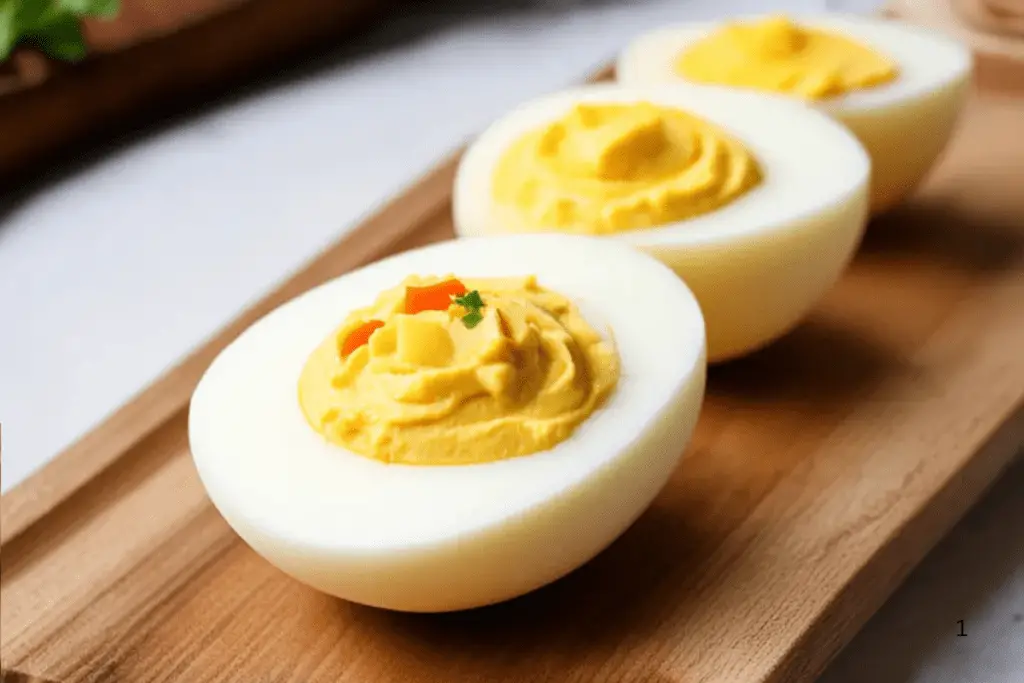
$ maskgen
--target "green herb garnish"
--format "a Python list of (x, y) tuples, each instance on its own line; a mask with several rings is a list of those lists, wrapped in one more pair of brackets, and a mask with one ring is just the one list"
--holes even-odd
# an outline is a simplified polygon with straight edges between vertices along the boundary
[(86, 54), (86, 46), (80, 23), (84, 17), (113, 18), (120, 9), (120, 0), (0, 0), (0, 62), (6, 60), (12, 53), (16, 45), (23, 43), (35, 47), (54, 59), (73, 62), (83, 59)]
[(454, 297), (453, 301), (467, 310), (467, 312), (461, 319), (467, 328), (471, 329), (483, 320), (483, 316), (480, 310), (485, 305), (478, 291), (473, 290), (463, 295)]

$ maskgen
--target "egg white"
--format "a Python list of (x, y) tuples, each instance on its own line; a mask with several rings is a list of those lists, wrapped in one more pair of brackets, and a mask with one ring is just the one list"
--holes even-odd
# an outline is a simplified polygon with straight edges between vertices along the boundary
[[(340, 277), (283, 305), (245, 331), (214, 360), (195, 390), (189, 413), (189, 438), (196, 467), (212, 502), (238, 534), (257, 552), (285, 572), (319, 590), (359, 603), (405, 611), (442, 611), (474, 607), (514, 597), (559, 578), (592, 557), (628, 527), (649, 504), (676, 465), (693, 430), (704, 395), (705, 335), (700, 309), (689, 290), (670, 271), (652, 258), (610, 241), (556, 234), (449, 241), (391, 257)], [(354, 309), (370, 304), (380, 291), (396, 286), (408, 274), (448, 274), (469, 278), (536, 274), (541, 284), (572, 299), (595, 329), (613, 335), (621, 360), (621, 378), (610, 398), (567, 439), (548, 451), (492, 463), (454, 466), (384, 465), (329, 443), (307, 425), (297, 401), (297, 379), (309, 353)]]
[[(796, 23), (842, 34), (888, 56), (898, 64), (899, 73), (896, 79), (884, 84), (809, 103), (840, 121), (856, 134), (872, 158), (872, 210), (877, 213), (890, 207), (910, 193), (933, 166), (953, 134), (969, 88), (973, 62), (970, 50), (962, 44), (936, 31), (890, 19), (838, 14), (790, 15)], [(700, 21), (663, 27), (638, 36), (620, 53), (616, 66), (617, 82), (629, 85), (650, 85), (688, 82), (675, 69), (675, 62), (684, 50), (720, 28), (723, 21)], [(731, 20), (753, 22), (764, 15), (746, 15)]]
[(558, 92), (526, 102), (492, 124), (468, 148), (457, 169), (453, 197), (455, 231), (462, 236), (495, 235), (520, 229), (503, 223), (491, 190), (495, 166), (511, 144), (529, 130), (562, 117), (576, 102), (648, 102), (686, 110), (713, 123), (741, 142), (760, 162), (764, 178), (760, 185), (718, 210), (665, 226), (614, 233), (605, 239), (622, 242), (654, 255), (683, 277), (700, 302), (707, 326), (709, 361), (718, 362), (746, 354), (770, 342), (794, 326), (836, 280), (858, 246), (866, 221), (870, 162), (862, 146), (848, 130), (820, 112), (786, 98), (717, 87), (682, 84), (667, 86), (631, 86), (599, 84)]

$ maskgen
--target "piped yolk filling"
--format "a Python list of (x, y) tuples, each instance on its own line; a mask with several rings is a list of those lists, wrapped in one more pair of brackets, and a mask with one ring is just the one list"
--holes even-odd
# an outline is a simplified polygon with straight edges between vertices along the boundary
[(471, 279), (410, 277), (398, 287), (383, 292), (372, 306), (355, 311), (310, 355), (298, 381), (299, 402), (308, 423), (327, 440), (363, 456), (389, 463), (432, 465), (480, 463), (525, 455), (549, 449), (565, 439), (610, 395), (620, 376), (616, 348), (592, 329), (568, 299), (538, 285), (534, 276), (518, 278)]
[(886, 55), (837, 33), (800, 26), (784, 16), (772, 16), (758, 21), (729, 23), (683, 51), (676, 63), (677, 73), (693, 82), (748, 88), (794, 95), (811, 100), (828, 98), (890, 82), (898, 76), (898, 66)]
[(710, 123), (680, 109), (664, 107), (648, 102), (628, 103), (579, 103), (561, 118), (530, 131), (512, 143), (499, 160), (492, 179), (492, 193), (504, 226), (523, 232), (551, 230), (587, 234), (605, 234), (660, 226), (719, 209), (760, 183), (763, 175), (755, 158), (741, 144)]

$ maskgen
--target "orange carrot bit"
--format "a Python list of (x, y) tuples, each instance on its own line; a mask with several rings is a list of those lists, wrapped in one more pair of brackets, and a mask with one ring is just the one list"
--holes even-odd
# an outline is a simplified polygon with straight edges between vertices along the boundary
[(371, 319), (361, 325), (348, 334), (341, 346), (341, 353), (342, 357), (346, 357), (358, 348), (367, 343), (371, 335), (378, 329), (384, 326), (385, 322), (375, 319)]
[(465, 285), (457, 279), (449, 279), (435, 284), (421, 287), (413, 286), (406, 286), (405, 309), (406, 314), (413, 314), (429, 310), (447, 310), (453, 296), (461, 296), (467, 292)]

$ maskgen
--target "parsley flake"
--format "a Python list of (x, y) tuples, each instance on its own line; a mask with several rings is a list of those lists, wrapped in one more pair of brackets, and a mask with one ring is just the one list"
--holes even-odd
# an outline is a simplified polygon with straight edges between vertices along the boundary
[(467, 312), (461, 319), (465, 326), (470, 330), (483, 320), (483, 315), (480, 310), (485, 304), (477, 290), (473, 290), (463, 295), (454, 297), (453, 301), (467, 310)]

